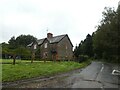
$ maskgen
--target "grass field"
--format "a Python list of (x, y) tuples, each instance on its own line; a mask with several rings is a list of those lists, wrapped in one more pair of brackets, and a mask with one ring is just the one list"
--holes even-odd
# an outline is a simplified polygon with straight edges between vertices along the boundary
[[(0, 59), (0, 63), (11, 63), (12, 65), (13, 59)], [(24, 60), (16, 59), (16, 63), (20, 63), (27, 62), (31, 62), (31, 60)], [(44, 61), (40, 61), (36, 60), (33, 62), (42, 62)], [(49, 61), (48, 60), (48, 62), (49, 62)]]
[[(64, 62), (49, 62), (43, 63), (45, 62), (35, 61), (34, 63), (30, 63), (30, 61), (27, 61), (27, 62), (23, 60), (22, 60), (18, 62), (19, 63), (15, 65), (9, 64), (2, 64), (2, 80), (3, 82), (14, 81), (24, 79), (35, 77), (46, 76), (52, 75), (63, 72), (69, 71), (74, 69), (81, 68), (87, 66), (90, 62), (91, 61), (87, 61), (82, 63), (72, 62), (73, 61)], [(3, 62), (7, 62), (7, 59), (6, 61), (4, 60), (0, 60)], [(8, 60), (8, 62), (10, 62), (13, 60)]]

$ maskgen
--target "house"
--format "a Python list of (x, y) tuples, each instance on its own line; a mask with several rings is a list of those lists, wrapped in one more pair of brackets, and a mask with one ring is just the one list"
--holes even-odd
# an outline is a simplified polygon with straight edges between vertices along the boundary
[(71, 60), (73, 57), (73, 45), (70, 39), (67, 34), (57, 36), (53, 36), (53, 34), (51, 33), (47, 33), (47, 38), (45, 38), (38, 40), (37, 41), (33, 43), (33, 42), (27, 46), (31, 47), (33, 50), (34, 50), (38, 48), (39, 46), (40, 50), (40, 55), (41, 59), (57, 60)]

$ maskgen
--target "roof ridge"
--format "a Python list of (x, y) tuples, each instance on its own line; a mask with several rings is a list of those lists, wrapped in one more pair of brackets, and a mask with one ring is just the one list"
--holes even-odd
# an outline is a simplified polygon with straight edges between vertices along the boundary
[(46, 39), (51, 43), (56, 43), (60, 41), (62, 40), (60, 39), (62, 39), (68, 34), (61, 34), (63, 35), (58, 35), (50, 38), (43, 38), (36, 41), (40, 44), (42, 44), (43, 43), (45, 39)]
[(68, 34), (61, 34), (63, 35), (52, 36), (55, 37), (64, 36)]
[(43, 40), (47, 38), (43, 38), (42, 39), (38, 39), (37, 41), (40, 40), (44, 39)]
[[(68, 34), (63, 34), (61, 35), (54, 36), (51, 38), (62, 36), (64, 36)], [(48, 38), (47, 37), (46, 38), (42, 38), (37, 40), (37, 41), (40, 40)]]

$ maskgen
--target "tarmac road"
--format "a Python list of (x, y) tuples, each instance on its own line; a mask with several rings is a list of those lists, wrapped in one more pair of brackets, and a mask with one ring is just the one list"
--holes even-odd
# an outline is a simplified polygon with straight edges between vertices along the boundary
[(112, 72), (114, 69), (118, 69), (118, 66), (113, 65), (111, 64), (107, 64), (99, 62), (93, 62), (93, 63), (83, 70), (81, 73), (77, 74), (76, 75), (77, 80), (76, 81), (72, 86), (72, 88), (118, 88), (120, 87), (119, 84), (120, 86), (119, 76), (113, 75), (112, 76)]
[(100, 62), (92, 62), (90, 65), (83, 69), (80, 69), (76, 70), (66, 73), (57, 75), (52, 77), (42, 78), (43, 79), (39, 78), (38, 78), (26, 81), (18, 82), (15, 84), (16, 83), (11, 83), (10, 85), (10, 82), (8, 86), (8, 84), (3, 84), (3, 87), (8, 87), (25, 88), (101, 88), (101, 90), (104, 90), (104, 88), (119, 88), (120, 90), (120, 76), (118, 75), (113, 75), (112, 72), (114, 69), (118, 69), (120, 68), (116, 65)]

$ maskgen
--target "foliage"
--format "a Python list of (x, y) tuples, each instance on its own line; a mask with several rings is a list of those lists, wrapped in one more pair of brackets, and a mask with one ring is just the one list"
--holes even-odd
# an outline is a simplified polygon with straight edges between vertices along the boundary
[(31, 51), (29, 49), (22, 46), (20, 47), (18, 47), (15, 52), (18, 56), (20, 56), (21, 59), (30, 59), (31, 55)]
[(14, 36), (12, 37), (11, 38), (8, 42), (8, 44), (4, 43), (0, 44), (2, 45), (2, 58), (9, 58), (10, 55), (11, 57), (12, 59), (13, 57), (13, 64), (15, 64), (15, 60), (16, 58), (25, 59), (30, 59), (31, 57), (31, 52), (27, 47), (27, 45), (31, 43), (36, 41), (36, 38), (30, 35), (21, 35), (16, 38)]
[(14, 35), (12, 38), (11, 36), (11, 38), (8, 42), (11, 48), (13, 48), (13, 49), (18, 47), (21, 46), (25, 47), (29, 44), (36, 41), (36, 38), (30, 35), (21, 35), (19, 36), (15, 39)]
[(86, 37), (86, 38), (83, 43), (84, 47), (83, 45), (83, 52), (84, 50), (83, 55), (88, 55), (90, 57), (94, 56), (93, 55), (93, 50), (92, 41), (92, 37), (89, 33)]
[(2, 49), (2, 53), (5, 54), (9, 52), (9, 47), (8, 49), (9, 44), (8, 44), (4, 42), (5, 43), (1, 43)]
[(2, 67), (2, 81), (5, 82), (10, 81), (14, 81), (24, 79), (35, 77), (46, 76), (48, 76), (56, 74), (63, 72), (69, 71), (75, 69), (84, 67), (88, 65), (89, 64), (91, 63), (88, 61), (82, 63), (72, 62), (48, 62), (44, 63), (44, 62), (35, 63), (35, 62), (31, 64), (30, 62), (22, 62), (24, 60), (22, 60), (21, 59), (21, 63), (19, 63), (15, 65), (7, 64), (3, 64)]
[(79, 55), (78, 59), (80, 63), (81, 62), (88, 60), (88, 56), (86, 55)]
[(103, 19), (101, 21), (100, 26), (99, 24), (97, 30), (93, 36), (93, 43), (94, 51), (97, 56), (97, 58), (102, 58), (108, 61), (110, 61), (114, 60), (116, 62), (118, 61), (118, 57), (119, 57), (118, 53), (118, 49), (120, 46), (118, 43), (120, 39), (120, 29), (118, 28), (120, 25), (118, 22), (119, 22), (120, 15), (119, 6), (117, 11), (115, 11), (111, 8), (105, 8), (105, 11), (103, 13)]
[(27, 45), (31, 43), (36, 41), (37, 39), (34, 37), (30, 35), (21, 35), (17, 37), (16, 40), (16, 44), (22, 46), (26, 47)]
[(77, 58), (81, 55), (86, 55), (90, 57), (93, 57), (93, 49), (92, 40), (92, 36), (89, 34), (87, 35), (85, 40), (80, 42), (79, 46), (76, 46), (75, 51), (74, 49), (74, 54)]
[(120, 59), (119, 61), (120, 56), (120, 52), (118, 52), (118, 50), (120, 47), (120, 42), (119, 44), (120, 36), (120, 5), (119, 5), (116, 11), (112, 8), (109, 8), (105, 7), (105, 11), (103, 11), (103, 17), (100, 23), (101, 24), (97, 26), (97, 30), (94, 32), (93, 32), (92, 36), (88, 34), (86, 37), (87, 38), (78, 45), (80, 46), (76, 46), (75, 51), (74, 49), (74, 54), (78, 59), (79, 55), (88, 55), (89, 57), (93, 57), (93, 56), (98, 59), (104, 59), (104, 61), (113, 62), (117, 62), (117, 63), (119, 62), (120, 64)]
[(12, 37), (11, 38), (8, 42), (9, 44), (9, 48), (11, 49), (15, 49), (17, 47), (16, 42), (16, 40), (14, 36)]
[(74, 50), (74, 56), (77, 57), (79, 56), (80, 52), (79, 51), (81, 50), (78, 50), (78, 46), (76, 46)]

